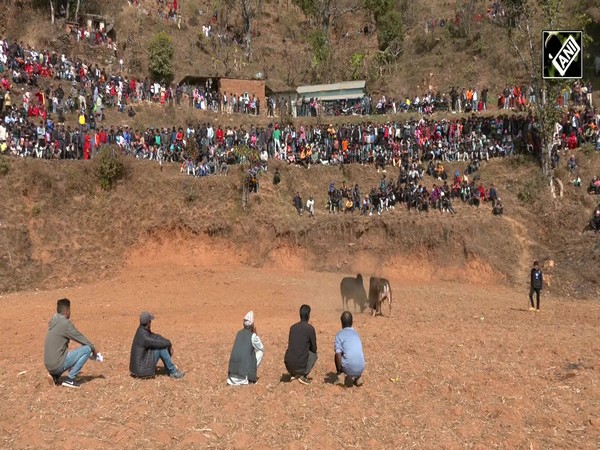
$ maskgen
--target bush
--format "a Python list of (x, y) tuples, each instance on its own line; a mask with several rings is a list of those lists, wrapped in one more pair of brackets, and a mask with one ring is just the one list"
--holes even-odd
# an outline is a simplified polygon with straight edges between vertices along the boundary
[(529, 154), (520, 153), (513, 157), (508, 159), (509, 163), (513, 168), (517, 168), (530, 165), (531, 164), (535, 164), (536, 162), (535, 158), (531, 155)]
[(434, 38), (432, 34), (419, 34), (414, 38), (413, 45), (414, 50), (416, 54), (422, 54), (431, 52), (435, 48), (439, 42), (439, 39)]
[(319, 68), (326, 64), (329, 59), (331, 54), (327, 36), (324, 32), (316, 31), (309, 36), (310, 43), (313, 51), (312, 65), (314, 69)]
[(365, 59), (365, 55), (362, 53), (356, 53), (351, 56), (350, 61), (350, 67), (352, 70), (352, 80), (359, 80), (362, 76), (364, 68)]
[(101, 188), (105, 190), (109, 190), (114, 186), (116, 182), (124, 177), (126, 172), (125, 164), (119, 152), (113, 152), (113, 149), (109, 148), (104, 148), (93, 161), (95, 165), (94, 170), (96, 177), (99, 179)]
[(525, 204), (534, 204), (539, 199), (547, 185), (548, 185), (546, 179), (543, 175), (540, 174), (529, 179), (518, 193), (517, 196), (520, 201)]
[(9, 162), (7, 158), (0, 158), (0, 175), (3, 176), (7, 175), (8, 174), (10, 170), (10, 166)]
[(31, 213), (33, 217), (35, 217), (39, 216), (41, 213), (41, 208), (37, 205), (33, 205)]
[(164, 31), (155, 35), (149, 47), (149, 68), (153, 79), (159, 81), (171, 82), (174, 76), (173, 63), (174, 50), (171, 37)]

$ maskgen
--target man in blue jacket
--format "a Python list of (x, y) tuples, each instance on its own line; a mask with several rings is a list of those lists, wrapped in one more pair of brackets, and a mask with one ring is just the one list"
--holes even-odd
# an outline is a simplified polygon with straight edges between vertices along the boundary
[(341, 316), (341, 320), (342, 330), (337, 333), (334, 342), (335, 357), (334, 357), (337, 374), (336, 384), (341, 385), (346, 385), (345, 380), (342, 379), (342, 374), (346, 375), (347, 381), (351, 381), (354, 386), (362, 386), (363, 382), (361, 378), (366, 366), (361, 340), (357, 332), (353, 327), (353, 319), (352, 314), (348, 311), (344, 311)]

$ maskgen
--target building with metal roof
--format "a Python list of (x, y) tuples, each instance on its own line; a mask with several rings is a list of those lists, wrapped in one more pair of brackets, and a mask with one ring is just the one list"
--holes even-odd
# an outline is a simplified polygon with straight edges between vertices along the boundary
[(310, 98), (317, 98), (322, 102), (342, 100), (353, 100), (363, 98), (366, 94), (366, 81), (360, 81), (342, 82), (336, 83), (304, 86), (300, 86), (295, 90), (301, 97)]

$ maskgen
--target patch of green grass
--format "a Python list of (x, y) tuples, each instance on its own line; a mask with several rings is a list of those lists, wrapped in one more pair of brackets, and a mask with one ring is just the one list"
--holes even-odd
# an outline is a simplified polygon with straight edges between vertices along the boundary
[(2, 176), (6, 176), (10, 171), (10, 164), (8, 159), (6, 158), (0, 158), (0, 175)]

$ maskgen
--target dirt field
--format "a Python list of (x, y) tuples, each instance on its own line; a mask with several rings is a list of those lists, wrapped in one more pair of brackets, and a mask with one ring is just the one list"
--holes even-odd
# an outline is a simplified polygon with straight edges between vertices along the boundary
[[(395, 299), (392, 319), (355, 314), (355, 325), (362, 338), (368, 365), (363, 388), (342, 388), (329, 384), (333, 367), (333, 338), (340, 325), (341, 301), (339, 293), (340, 274), (312, 272), (309, 267), (286, 270), (277, 267), (251, 268), (239, 264), (240, 257), (234, 252), (188, 241), (178, 245), (146, 246), (133, 252), (117, 278), (104, 282), (54, 291), (13, 294), (0, 297), (4, 341), (0, 354), (0, 448), (400, 448), (596, 448), (600, 438), (600, 390), (598, 371), (600, 348), (597, 337), (600, 305), (590, 301), (571, 301), (544, 295), (541, 314), (528, 311), (524, 288), (518, 291), (495, 285), (438, 284), (434, 285), (394, 283)], [(105, 357), (104, 363), (90, 362), (84, 367), (82, 390), (50, 387), (46, 381), (41, 352), (47, 323), (59, 297), (72, 299), (72, 321), (92, 340)], [(175, 362), (188, 375), (179, 383), (162, 376), (150, 381), (136, 381), (128, 375), (129, 349), (141, 309), (154, 312), (153, 330), (174, 340)], [(319, 357), (312, 386), (280, 381), (285, 371), (282, 360), (289, 326), (297, 320), (299, 306), (305, 302), (313, 306), (312, 321), (318, 332)], [(256, 386), (235, 388), (226, 386), (227, 363), (233, 339), (247, 310), (254, 309), (258, 331), (267, 349)], [(400, 274), (385, 273), (394, 281)]]

